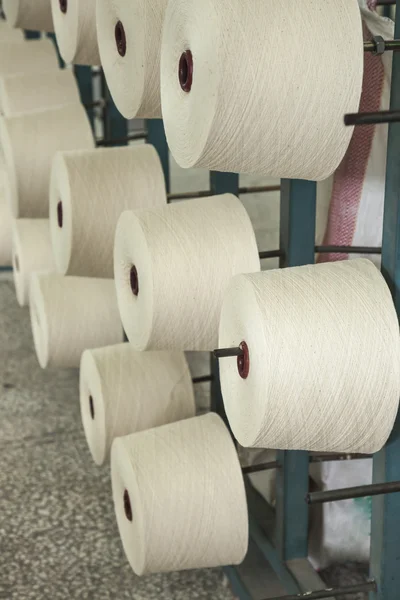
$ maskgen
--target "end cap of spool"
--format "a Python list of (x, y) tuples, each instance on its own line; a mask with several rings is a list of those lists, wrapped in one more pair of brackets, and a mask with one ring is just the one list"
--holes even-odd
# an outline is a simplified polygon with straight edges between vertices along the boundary
[(131, 503), (129, 494), (127, 490), (125, 489), (123, 497), (125, 515), (128, 521), (132, 522), (133, 520), (133, 515)]
[(59, 228), (62, 228), (63, 226), (63, 208), (62, 201), (60, 200), (57, 205), (57, 220)]
[(61, 12), (65, 14), (67, 12), (68, 6), (68, 0), (59, 0), (59, 5)]
[(124, 57), (126, 54), (127, 46), (125, 30), (122, 22), (118, 21), (115, 26), (115, 39), (118, 52), (120, 56)]
[(241, 355), (237, 357), (237, 367), (239, 375), (243, 379), (247, 379), (249, 373), (250, 367), (249, 350), (247, 345), (244, 340), (240, 345), (242, 351)]
[(187, 93), (191, 91), (193, 80), (193, 57), (192, 53), (189, 49), (182, 53), (179, 61), (178, 76), (180, 85), (183, 91)]
[(135, 265), (132, 265), (130, 271), (130, 284), (132, 292), (134, 296), (138, 296), (139, 292), (139, 286), (138, 273), (136, 268)]

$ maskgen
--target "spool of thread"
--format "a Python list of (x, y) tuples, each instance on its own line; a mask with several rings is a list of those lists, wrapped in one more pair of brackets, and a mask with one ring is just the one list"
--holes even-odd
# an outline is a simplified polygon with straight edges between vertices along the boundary
[(59, 68), (58, 60), (54, 45), (50, 39), (43, 39), (39, 40), (34, 40), (21, 43), (0, 42), (0, 76), (4, 76), (23, 73), (37, 73), (45, 71), (53, 71)]
[(322, 11), (314, 0), (295, 2), (291, 0), (211, 0), (205, 3), (194, 0), (174, 0), (169, 3), (165, 19), (161, 57), (161, 86), (162, 110), (169, 147), (179, 165), (186, 168), (199, 166), (221, 171), (262, 174), (267, 176), (321, 180), (327, 178), (339, 165), (350, 143), (353, 129), (344, 127), (343, 116), (349, 112), (357, 112), (361, 95), (363, 72), (363, 41), (361, 19), (357, 0), (325, 0)]
[(210, 350), (216, 347), (221, 306), (225, 288), (234, 274), (259, 271), (260, 265), (254, 232), (248, 215), (238, 198), (230, 194), (182, 202), (160, 208), (135, 213), (131, 211), (122, 214), (117, 225), (114, 258), (114, 269), (120, 313), (128, 339), (136, 350)]
[(91, 278), (65, 277), (55, 274), (42, 274), (34, 273), (31, 279), (30, 292), (30, 314), (35, 348), (39, 363), (42, 368), (53, 367), (79, 367), (82, 353), (87, 349), (116, 344), (123, 342), (123, 332), (118, 311), (113, 280)]
[(130, 119), (135, 117), (150, 118), (161, 118), (160, 75), (160, 58), (162, 29), (168, 0), (115, 0), (97, 0), (97, 32), (101, 61), (110, 91), (117, 107), (125, 118)]
[(369, 260), (359, 259), (348, 261), (293, 268), (235, 277), (227, 288), (221, 314), (219, 348), (243, 346), (244, 357), (220, 359), (220, 374), (225, 408), (234, 435), (243, 446), (296, 450), (360, 453), (373, 453), (381, 449), (391, 432), (397, 412), (400, 393), (400, 354), (398, 321), (389, 290), (381, 274)]
[(13, 232), (13, 273), (17, 299), (20, 306), (26, 306), (29, 301), (29, 290), (31, 275), (35, 272), (55, 272), (55, 267), (51, 244), (49, 219), (18, 219), (14, 221)]
[(70, 104), (62, 107), (33, 112), (0, 119), (0, 143), (3, 147), (9, 176), (9, 199), (12, 212), (15, 217), (29, 217), (38, 218), (49, 217), (49, 193), (51, 166), (54, 155), (58, 151), (76, 149), (89, 149), (95, 147), (91, 128), (84, 107), (79, 104)]
[(2, 5), (8, 23), (14, 28), (48, 32), (54, 32), (53, 21), (51, 11), (51, 0), (3, 0)]
[(11, 266), (12, 262), (12, 218), (9, 205), (6, 199), (6, 191), (7, 177), (4, 156), (0, 145), (0, 266)]
[(65, 62), (83, 65), (101, 65), (97, 41), (96, 20), (96, 0), (51, 0), (51, 5), (56, 36), (60, 53)]
[(0, 77), (0, 109), (5, 116), (8, 117), (21, 113), (57, 107), (66, 104), (79, 103), (80, 99), (79, 92), (76, 80), (72, 70), (65, 69), (61, 70), (37, 73), (27, 73)]
[(127, 147), (66, 152), (57, 154), (53, 162), (50, 190), (50, 219), (53, 248), (58, 272), (65, 274), (98, 277), (113, 277), (113, 254), (115, 231), (119, 216), (125, 210), (129, 209), (133, 210), (166, 205), (166, 194), (163, 171), (157, 152), (152, 145), (142, 145), (138, 147)]
[(18, 29), (14, 29), (10, 26), (8, 22), (0, 20), (0, 43), (20, 42), (24, 42), (25, 40), (24, 36), (22, 31)]
[(117, 439), (112, 445), (111, 464), (113, 496), (119, 529), (125, 553), (136, 575), (220, 566), (240, 563), (246, 554), (248, 545), (248, 519), (243, 479), (236, 451), (228, 430), (218, 415), (211, 413), (201, 417), (197, 417)]
[(184, 353), (149, 352), (145, 353), (135, 352), (129, 344), (123, 344), (85, 351), (82, 356), (80, 372), (80, 400), (82, 420), (88, 444), (95, 463), (101, 465), (108, 459), (112, 443), (116, 438), (195, 416), (195, 406), (192, 380)]

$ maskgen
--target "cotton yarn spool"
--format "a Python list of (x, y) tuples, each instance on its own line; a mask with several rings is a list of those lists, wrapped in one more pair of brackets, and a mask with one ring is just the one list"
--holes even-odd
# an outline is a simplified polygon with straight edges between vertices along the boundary
[(119, 316), (113, 281), (105, 279), (70, 277), (64, 277), (57, 274), (40, 274), (36, 273), (32, 275), (30, 289), (30, 309), (32, 330), (35, 348), (39, 363), (42, 368), (53, 367), (79, 367), (81, 356), (84, 350), (123, 342), (123, 332)]
[(113, 277), (113, 254), (115, 231), (118, 219), (124, 210), (166, 205), (166, 192), (163, 172), (160, 160), (154, 147), (148, 144), (137, 147), (127, 147), (66, 152), (57, 154), (53, 163), (50, 190), (50, 214), (51, 232), (57, 270), (64, 274), (98, 277)]
[(160, 75), (160, 58), (162, 29), (168, 0), (111, 0), (97, 0), (97, 27), (100, 56), (107, 82), (116, 106), (125, 118), (130, 119), (135, 117), (150, 118), (161, 118)]
[(52, 32), (54, 31), (53, 21), (51, 11), (51, 0), (3, 0), (2, 5), (7, 21), (12, 27), (37, 31)]
[(51, 0), (51, 5), (57, 41), (61, 55), (66, 62), (83, 65), (101, 65), (98, 47), (96, 25), (96, 0)]
[(3, 146), (10, 183), (8, 194), (11, 208), (15, 217), (31, 217), (38, 218), (49, 217), (49, 190), (52, 159), (57, 151), (76, 149), (87, 149), (95, 147), (90, 125), (85, 110), (82, 105), (76, 103), (62, 107), (27, 113), (0, 119), (0, 142)]
[(54, 272), (55, 268), (54, 259), (51, 246), (49, 219), (18, 219), (14, 221), (13, 230), (13, 273), (17, 299), (20, 306), (27, 306), (29, 299), (29, 286), (32, 273), (37, 272)]
[(0, 20), (0, 43), (9, 42), (24, 42), (25, 40), (24, 35), (22, 31), (18, 29), (14, 29), (5, 21)]
[(56, 107), (66, 104), (79, 103), (80, 99), (78, 87), (73, 71), (68, 69), (37, 73), (27, 73), (0, 77), (0, 108), (3, 114), (8, 117), (22, 113)]
[(137, 575), (217, 566), (240, 563), (246, 554), (248, 545), (248, 518), (243, 479), (236, 451), (228, 430), (218, 415), (211, 413), (201, 417), (197, 417), (117, 439), (113, 443), (111, 457), (112, 488), (117, 520), (125, 552), (132, 568)]
[(171, 0), (166, 13), (161, 56), (161, 88), (162, 108), (169, 148), (181, 167), (203, 167), (221, 171), (262, 174), (267, 176), (321, 180), (327, 178), (339, 165), (350, 142), (353, 130), (344, 126), (343, 117), (345, 113), (358, 112), (363, 78), (363, 41), (361, 19), (357, 0), (324, 0), (322, 11), (318, 0), (302, 0), (302, 2), (266, 0)]
[(95, 463), (101, 466), (109, 457), (112, 443), (115, 438), (195, 416), (195, 406), (192, 380), (184, 353), (150, 352), (143, 353), (134, 351), (130, 344), (125, 343), (119, 345), (85, 351), (82, 356), (80, 371), (80, 400), (82, 420), (88, 444)]
[(220, 361), (220, 375), (225, 408), (234, 435), (242, 446), (332, 452), (374, 453), (383, 447), (391, 431), (397, 413), (400, 391), (400, 355), (398, 322), (390, 292), (381, 274), (369, 260), (359, 259), (348, 261), (285, 269), (235, 277), (227, 289), (222, 309), (219, 340), (219, 348), (242, 346), (246, 352), (240, 360), (226, 358)]
[(238, 198), (230, 194), (182, 202), (160, 208), (136, 212), (123, 212), (117, 225), (114, 255), (114, 269), (118, 301), (122, 321), (130, 342), (136, 350), (213, 350), (218, 342), (218, 327), (224, 289), (234, 274), (258, 271), (260, 266), (254, 232), (248, 215)]
[(37, 40), (27, 41), (23, 43), (15, 42), (0, 42), (0, 76), (10, 75), (20, 73), (37, 73), (45, 71), (53, 71), (59, 68), (58, 60), (54, 45), (50, 39)]

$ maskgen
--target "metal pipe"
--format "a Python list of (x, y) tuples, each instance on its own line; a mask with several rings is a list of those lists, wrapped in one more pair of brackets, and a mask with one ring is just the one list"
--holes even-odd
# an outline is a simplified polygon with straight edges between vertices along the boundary
[(259, 253), (259, 257), (262, 261), (264, 259), (279, 258), (283, 256), (283, 251), (279, 250), (274, 250), (270, 251), (263, 251)]
[(371, 41), (364, 42), (364, 52), (370, 52), (378, 54), (382, 54), (387, 51), (391, 51), (395, 52), (400, 51), (400, 40), (384, 40), (381, 36), (377, 36)]
[(234, 347), (236, 348), (232, 348), (218, 349), (214, 350), (214, 356), (218, 359), (230, 357), (236, 357), (243, 356), (244, 352), (242, 348), (240, 347)]
[(139, 140), (142, 139), (146, 139), (147, 135), (145, 132), (141, 132), (132, 134), (124, 138), (114, 139), (110, 139), (96, 140), (96, 147), (105, 147), (112, 146), (125, 143), (131, 141)]
[(253, 473), (276, 469), (280, 468), (278, 461), (273, 461), (266, 463), (262, 463), (245, 467), (242, 468), (242, 473), (245, 475)]
[(263, 599), (266, 600), (320, 600), (349, 594), (375, 592), (377, 591), (377, 586), (375, 581), (371, 580), (367, 582), (339, 588), (330, 588), (313, 592), (307, 592), (302, 594), (276, 597), (275, 598)]
[(318, 453), (310, 455), (310, 463), (331, 462), (337, 461), (360, 460), (370, 458), (374, 455), (368, 454), (352, 454), (338, 453), (340, 454), (334, 453)]
[(392, 482), (353, 487), (335, 490), (314, 492), (307, 494), (305, 499), (308, 504), (317, 504), (344, 500), (378, 495), (395, 493), (400, 492), (400, 481)]
[[(200, 191), (193, 192), (173, 193), (168, 193), (168, 201), (180, 200), (197, 198), (208, 197), (211, 195), (211, 191), (207, 190)], [(280, 191), (280, 184), (275, 186), (265, 186), (245, 187), (239, 188), (238, 194), (240, 195), (255, 193), (266, 193)]]
[(355, 254), (375, 254), (379, 255), (383, 252), (381, 247), (373, 247), (351, 246), (316, 246), (314, 250), (318, 253), (332, 253)]
[(374, 125), (380, 124), (400, 122), (400, 110), (389, 110), (385, 111), (376, 112), (368, 113), (357, 113), (349, 114), (345, 115), (344, 120), (346, 126)]
[(192, 378), (192, 383), (194, 384), (198, 384), (206, 382), (211, 382), (215, 379), (214, 378), (211, 374), (209, 375), (201, 376)]

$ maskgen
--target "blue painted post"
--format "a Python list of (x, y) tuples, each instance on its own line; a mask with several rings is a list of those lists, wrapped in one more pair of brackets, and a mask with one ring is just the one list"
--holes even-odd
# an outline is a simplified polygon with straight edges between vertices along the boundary
[(74, 72), (77, 80), (80, 93), (81, 101), (83, 104), (87, 106), (87, 113), (93, 130), (94, 132), (94, 109), (88, 106), (93, 104), (93, 92), (92, 69), (90, 66), (86, 66), (76, 65), (74, 68)]
[[(378, 593), (369, 595), (371, 599), (376, 598), (380, 600), (398, 600), (400, 592), (400, 494), (373, 497), (372, 504), (371, 544), (371, 575), (378, 582)], [(397, 312), (400, 316), (400, 123), (394, 123), (389, 126), (385, 204), (383, 233), (382, 262), (382, 271), (392, 292)], [(374, 457), (373, 478), (375, 483), (389, 481), (400, 480), (400, 415), (398, 415), (392, 434), (386, 447)], [(400, 54), (394, 52), (393, 59), (391, 102), (391, 109), (398, 109), (400, 105)], [(400, 35), (400, 0), (396, 1), (396, 14), (395, 39)]]
[(147, 142), (153, 145), (156, 149), (159, 155), (161, 162), (164, 174), (166, 185), (167, 193), (170, 193), (170, 171), (169, 150), (166, 138), (164, 126), (162, 119), (148, 119), (146, 122), (148, 135), (147, 136)]
[[(308, 556), (308, 508), (305, 501), (305, 496), (308, 491), (309, 465), (309, 456), (307, 452), (279, 451), (276, 456), (281, 468), (277, 470), (276, 491), (276, 547), (282, 562)], [(284, 254), (280, 266), (285, 267), (297, 266), (314, 263), (315, 257), (316, 197), (316, 182), (296, 180), (283, 180), (281, 186), (280, 235), (280, 247)]]
[(118, 146), (123, 146), (127, 145), (128, 127), (128, 121), (121, 115), (116, 106), (106, 83), (105, 84), (105, 92), (104, 96), (107, 103), (105, 114), (105, 120), (104, 127), (105, 125), (104, 138), (110, 140), (119, 140), (113, 145)]

